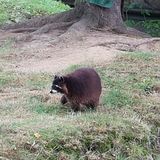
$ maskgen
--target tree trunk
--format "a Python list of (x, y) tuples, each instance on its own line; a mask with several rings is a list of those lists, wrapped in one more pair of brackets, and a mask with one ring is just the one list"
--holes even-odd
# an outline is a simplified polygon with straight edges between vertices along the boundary
[(79, 33), (84, 32), (89, 29), (94, 29), (106, 31), (106, 30), (113, 31), (120, 33), (122, 33), (138, 35), (144, 36), (145, 34), (133, 29), (128, 29), (123, 22), (122, 16), (121, 13), (121, 4), (124, 0), (115, 0), (112, 8), (107, 8), (99, 7), (99, 6), (88, 3), (80, 3), (75, 6), (75, 8), (65, 12), (49, 16), (34, 18), (25, 22), (10, 25), (2, 26), (1, 28), (6, 30), (10, 30), (13, 32), (24, 32), (43, 33), (52, 32), (55, 30), (59, 30), (65, 32), (73, 32), (77, 31)]
[(109, 9), (96, 6), (97, 5), (89, 5), (88, 7), (88, 11), (87, 9), (89, 17), (88, 18), (89, 21), (94, 18), (95, 25), (98, 25), (96, 26), (101, 28), (104, 27), (116, 28), (122, 26), (124, 26), (122, 17), (121, 12), (121, 0), (116, 0), (112, 8)]

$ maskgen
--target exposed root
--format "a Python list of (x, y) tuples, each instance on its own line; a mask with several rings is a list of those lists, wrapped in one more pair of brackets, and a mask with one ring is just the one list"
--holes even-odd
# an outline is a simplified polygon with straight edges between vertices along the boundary
[(11, 29), (10, 32), (15, 33), (20, 33), (29, 32), (33, 32), (37, 30), (39, 28), (34, 27), (32, 28), (21, 28), (15, 29)]
[(57, 29), (60, 30), (66, 30), (74, 23), (76, 22), (74, 21), (70, 21), (72, 22), (67, 22), (55, 23), (47, 24), (35, 31), (34, 34), (39, 34), (51, 32)]
[(40, 17), (36, 17), (29, 20), (25, 20), (27, 21), (12, 24), (1, 26), (1, 29), (8, 30), (16, 29), (25, 28), (32, 28), (34, 27), (39, 28), (47, 24), (53, 23), (54, 22), (61, 19), (59, 18), (62, 17), (68, 13), (66, 12), (62, 12), (64, 13), (61, 13), (53, 15)]
[(59, 30), (60, 35), (58, 34), (56, 35), (61, 37), (66, 37), (70, 35), (72, 37), (81, 35), (85, 33), (87, 29), (103, 31), (104, 32), (108, 31), (112, 31), (117, 33), (131, 35), (145, 37), (150, 37), (146, 34), (141, 32), (134, 29), (128, 28), (124, 25), (123, 20), (121, 14), (121, 0), (117, 0), (114, 4), (113, 8), (111, 9), (106, 9), (93, 5), (86, 3), (82, 3), (78, 5), (73, 9), (65, 12), (49, 16), (34, 18), (25, 22), (10, 25), (2, 26), (1, 28), (5, 30), (9, 30), (12, 32), (18, 33), (23, 32), (28, 32), (32, 33), (33, 31), (33, 35), (45, 33), (52, 32), (55, 30)]
[(143, 32), (137, 30), (133, 28), (127, 27), (123, 25), (124, 26), (119, 26), (115, 28), (112, 28), (112, 32), (113, 31), (116, 33), (123, 34), (131, 36), (136, 36), (146, 38), (152, 37), (151, 36)]
[(80, 6), (74, 9), (60, 13), (48, 16), (38, 17), (33, 18), (29, 20), (23, 22), (7, 25), (1, 26), (0, 28), (4, 30), (8, 30), (22, 28), (38, 28), (42, 27), (47, 24), (57, 23), (66, 22), (70, 22), (74, 20), (79, 19), (83, 14), (84, 10), (83, 6), (80, 5)]
[(72, 22), (65, 22), (55, 23), (47, 24), (39, 28), (33, 27), (35, 28), (21, 28), (9, 30), (11, 31), (9, 32), (16, 33), (30, 32), (34, 32), (36, 34), (47, 33), (52, 31), (56, 29), (63, 30), (67, 30), (68, 26), (69, 27), (74, 23), (76, 22), (74, 21), (70, 21)]
[(150, 39), (146, 41), (139, 43), (133, 46), (136, 48), (141, 45), (149, 43), (156, 42), (160, 41), (160, 38), (154, 38)]
[(154, 42), (160, 42), (160, 38), (148, 38), (141, 40), (141, 39), (138, 41), (130, 43), (132, 42), (130, 41), (128, 41), (128, 42), (124, 40), (125, 41), (119, 41), (113, 40), (115, 41), (105, 42), (99, 43), (92, 45), (92, 47), (99, 46), (110, 48), (114, 48), (121, 51), (127, 51), (132, 52), (136, 51), (142, 44), (142, 46), (146, 44), (152, 44)]

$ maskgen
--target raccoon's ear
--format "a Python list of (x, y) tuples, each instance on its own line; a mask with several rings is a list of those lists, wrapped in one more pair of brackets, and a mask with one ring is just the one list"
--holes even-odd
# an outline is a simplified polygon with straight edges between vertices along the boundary
[(64, 77), (62, 76), (58, 78), (61, 80), (59, 81), (64, 82)]
[(59, 77), (56, 75), (54, 75), (54, 79), (57, 79)]

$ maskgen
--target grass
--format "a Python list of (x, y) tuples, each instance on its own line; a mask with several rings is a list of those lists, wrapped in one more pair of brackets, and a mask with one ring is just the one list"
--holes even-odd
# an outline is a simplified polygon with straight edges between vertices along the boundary
[[(160, 81), (158, 77), (155, 76), (158, 74), (159, 63), (158, 65), (159, 57), (159, 55), (155, 55), (150, 53), (129, 53), (123, 57), (119, 57), (116, 61), (116, 63), (111, 65), (109, 69), (103, 68), (105, 69), (100, 69), (100, 72), (103, 77), (104, 84), (106, 87), (107, 91), (104, 95), (103, 100), (103, 104), (107, 106), (108, 107), (129, 107), (130, 109), (134, 109), (134, 107), (137, 112), (140, 112), (141, 116), (152, 123), (157, 123), (155, 124), (159, 125), (159, 120), (158, 116), (159, 112), (159, 106), (160, 102), (158, 101), (155, 102), (156, 96), (154, 99), (152, 96), (148, 96), (148, 95), (151, 91), (153, 85), (156, 84), (160, 84)], [(108, 75), (105, 78), (104, 75)], [(153, 109), (155, 106), (155, 112)], [(158, 114), (155, 113), (157, 112)]]
[[(62, 130), (61, 126), (57, 127), (61, 132), (56, 136), (57, 132), (58, 131), (51, 131), (51, 135), (49, 139), (54, 139), (48, 143), (47, 147), (52, 148), (53, 148), (52, 152), (55, 152), (55, 155), (50, 157), (52, 159), (56, 158), (55, 156), (59, 157), (59, 153), (56, 154), (58, 148), (58, 152), (63, 152), (67, 157), (67, 152), (69, 158), (73, 156), (74, 154), (74, 159), (78, 159), (81, 158), (80, 154), (84, 152), (85, 154), (84, 158), (85, 157), (89, 157), (94, 156), (96, 160), (97, 159), (101, 156), (105, 158), (109, 157), (109, 156), (113, 158), (111, 154), (115, 154), (115, 156), (118, 156), (120, 150), (126, 150), (126, 147), (129, 147), (131, 150), (127, 153), (132, 152), (132, 149), (134, 149), (134, 145), (132, 146), (129, 141), (135, 139), (135, 136), (139, 136), (134, 134), (133, 133), (130, 127), (135, 124), (131, 125), (128, 119), (124, 119), (120, 117), (114, 118), (111, 116), (103, 114), (96, 114), (98, 113), (90, 114), (85, 115), (81, 116), (83, 117), (76, 117), (75, 121), (81, 122), (80, 126), (75, 125), (73, 129), (73, 125), (69, 126), (67, 125), (67, 128), (63, 128)], [(137, 134), (139, 134), (143, 133), (144, 137), (138, 138), (137, 137), (136, 141), (139, 141), (139, 146), (136, 146), (140, 148), (141, 144), (146, 143), (148, 139), (145, 139), (145, 134), (146, 128), (140, 125), (142, 130)], [(137, 155), (133, 155), (136, 156), (140, 156), (144, 154), (144, 156), (146, 151), (143, 147), (142, 152)], [(109, 152), (109, 154), (105, 155), (106, 152)], [(118, 119), (119, 123), (115, 123)], [(55, 136), (56, 138), (57, 136), (57, 141), (55, 141)], [(44, 136), (47, 140), (49, 138)], [(43, 135), (43, 132), (39, 132), (42, 134)], [(47, 136), (49, 132), (48, 130), (47, 134)], [(66, 127), (66, 126), (63, 125), (63, 127)], [(95, 121), (90, 121), (93, 120)]]
[(125, 23), (130, 27), (132, 27), (147, 33), (154, 37), (160, 37), (160, 20), (149, 20), (139, 21), (131, 20), (127, 20)]
[(7, 88), (8, 87), (13, 87), (14, 89), (19, 88), (27, 89), (34, 90), (43, 89), (47, 87), (48, 87), (49, 90), (49, 81), (52, 79), (50, 75), (48, 74), (43, 73), (41, 74), (29, 74), (27, 75), (19, 73), (7, 72), (6, 72), (2, 69), (1, 68), (0, 77), (0, 83), (1, 91), (3, 88), (3, 90)]
[[(154, 84), (159, 84), (160, 80), (157, 76), (159, 73), (160, 63), (159, 65), (160, 58), (159, 54), (138, 52), (136, 53), (129, 53), (118, 56), (116, 60), (111, 64), (107, 66), (96, 66), (96, 70), (101, 76), (103, 87), (103, 91), (101, 105), (97, 112), (88, 111), (84, 113), (73, 114), (68, 107), (62, 107), (59, 102), (60, 95), (54, 95), (52, 96), (48, 94), (52, 79), (50, 75), (46, 73), (36, 74), (18, 74), (2, 70), (0, 83), (2, 96), (0, 98), (1, 102), (0, 111), (0, 131), (1, 141), (0, 158), (16, 159), (36, 159), (41, 160), (45, 159), (52, 160), (60, 159), (69, 160), (83, 160), (87, 159), (92, 160), (104, 159), (113, 160), (121, 160), (146, 159), (150, 157), (156, 160), (160, 159), (156, 141), (157, 135), (157, 130), (160, 125), (160, 102), (157, 94), (148, 93)], [(74, 65), (64, 71), (66, 73), (81, 67), (81, 65)]]
[(103, 100), (103, 104), (108, 106), (109, 107), (122, 107), (127, 106), (125, 107), (132, 106), (134, 103), (134, 101), (131, 96), (129, 92), (127, 93), (119, 89), (112, 89), (108, 91), (107, 94), (104, 95)]
[(60, 2), (59, 2), (52, 0), (26, 0), (28, 1), (22, 0), (0, 0), (0, 24), (13, 22), (17, 22), (30, 18), (34, 16), (45, 15), (61, 12), (69, 9), (69, 6), (65, 5)]

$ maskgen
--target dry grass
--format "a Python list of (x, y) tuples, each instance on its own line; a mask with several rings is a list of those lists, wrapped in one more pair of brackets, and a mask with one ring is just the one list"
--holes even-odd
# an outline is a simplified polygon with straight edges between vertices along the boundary
[[(48, 74), (24, 74), (8, 72), (2, 69), (0, 75), (0, 99), (1, 103), (0, 108), (0, 134), (1, 138), (0, 143), (0, 159), (6, 158), (18, 160), (23, 159), (27, 160), (38, 159), (42, 160), (47, 159), (52, 160), (56, 159), (71, 160), (81, 159), (98, 160), (109, 159), (107, 160), (144, 159), (149, 157), (159, 160), (159, 154), (158, 145), (156, 140), (157, 136), (157, 130), (160, 125), (160, 101), (158, 93), (152, 93), (152, 86), (160, 83), (159, 75), (160, 73), (160, 56), (157, 54), (143, 53), (129, 53), (118, 57), (110, 66), (99, 66), (97, 70), (101, 76), (103, 85), (103, 94), (101, 104), (97, 112), (89, 111), (83, 113), (73, 114), (70, 109), (64, 107), (59, 104), (60, 95), (50, 96), (49, 93), (52, 77)], [(78, 66), (73, 66), (66, 71), (74, 70)]]

